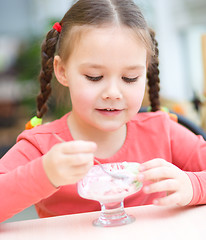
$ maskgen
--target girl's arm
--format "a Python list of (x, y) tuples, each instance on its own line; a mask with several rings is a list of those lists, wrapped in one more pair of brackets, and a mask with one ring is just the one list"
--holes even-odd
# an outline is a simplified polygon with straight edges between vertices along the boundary
[(181, 125), (173, 121), (170, 121), (171, 142), (173, 163), (175, 165), (185, 172), (190, 179), (193, 189), (193, 196), (192, 201), (188, 204), (193, 205), (206, 204), (206, 187), (205, 189), (206, 183), (206, 142), (202, 136), (198, 136), (194, 134), (190, 131)]
[(86, 174), (89, 169), (93, 164), (94, 152), (96, 148), (96, 144), (88, 142), (78, 141), (72, 141), (58, 144), (51, 142), (50, 134), (41, 134), (39, 141), (37, 142), (35, 137), (31, 134), (23, 133), (16, 144), (0, 161), (0, 184), (1, 188), (0, 195), (1, 200), (0, 209), (0, 222), (5, 220), (11, 217), (15, 214), (32, 205), (48, 197), (57, 191), (59, 186), (75, 183)]
[(139, 176), (139, 180), (150, 181), (152, 182), (144, 188), (145, 193), (149, 193), (166, 191), (168, 196), (161, 199), (156, 199), (155, 203), (159, 205), (168, 205), (175, 204), (183, 206), (188, 204), (192, 205), (202, 204), (206, 204), (206, 190), (205, 186), (206, 182), (206, 143), (202, 137), (194, 135), (193, 133), (174, 121), (169, 121), (170, 141), (170, 145), (172, 161), (168, 162), (163, 159), (156, 159), (143, 163), (140, 168), (141, 173)]
[(0, 207), (0, 222), (1, 222), (11, 217), (17, 213), (47, 197), (57, 191), (57, 190), (50, 182), (48, 178), (45, 173), (42, 162), (42, 155), (36, 147), (34, 141), (21, 140), (8, 151), (3, 157), (0, 161), (0, 184), (1, 188), (0, 195), (1, 202)]

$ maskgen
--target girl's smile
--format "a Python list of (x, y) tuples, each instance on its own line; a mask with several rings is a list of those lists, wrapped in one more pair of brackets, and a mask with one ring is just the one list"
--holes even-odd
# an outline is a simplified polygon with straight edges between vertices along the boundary
[(120, 114), (123, 110), (124, 109), (117, 109), (108, 108), (104, 109), (96, 109), (99, 113), (105, 116), (112, 116), (110, 117), (115, 116), (116, 116)]

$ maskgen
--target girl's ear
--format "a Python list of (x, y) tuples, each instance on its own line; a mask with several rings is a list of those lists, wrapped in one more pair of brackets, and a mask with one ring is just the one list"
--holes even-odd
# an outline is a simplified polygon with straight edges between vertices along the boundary
[(68, 79), (66, 77), (65, 66), (62, 61), (60, 57), (61, 56), (56, 55), (54, 58), (53, 67), (54, 67), (54, 71), (56, 78), (58, 81), (58, 82), (64, 86), (68, 87)]

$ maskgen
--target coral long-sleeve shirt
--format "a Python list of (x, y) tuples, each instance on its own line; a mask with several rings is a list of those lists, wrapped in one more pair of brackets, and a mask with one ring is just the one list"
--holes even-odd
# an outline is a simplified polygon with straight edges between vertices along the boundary
[[(42, 156), (52, 148), (58, 141), (51, 133), (54, 132), (66, 141), (72, 141), (73, 139), (67, 125), (67, 119), (68, 113), (62, 118), (47, 124), (37, 127), (31, 130), (26, 130), (18, 136), (17, 142), (0, 161), (0, 197), (1, 201), (0, 208), (0, 222), (7, 219), (26, 208), (34, 204), (40, 217), (46, 217), (69, 214), (101, 210), (98, 202), (81, 198), (78, 194), (76, 184), (63, 186), (56, 188), (51, 184), (44, 171), (42, 161)], [(130, 161), (141, 163), (156, 158), (162, 158), (172, 163), (181, 169), (186, 171), (192, 183), (194, 195), (190, 205), (202, 204), (206, 203), (206, 165), (206, 143), (201, 136), (197, 136), (179, 124), (171, 120), (166, 113), (160, 112), (154, 113), (138, 113), (131, 121), (127, 123), (127, 134), (125, 142), (121, 149), (111, 157), (106, 159), (101, 159), (101, 163)], [(163, 196), (165, 193), (146, 194), (142, 191), (125, 198), (125, 206), (128, 207), (147, 204), (151, 204), (155, 197)]]

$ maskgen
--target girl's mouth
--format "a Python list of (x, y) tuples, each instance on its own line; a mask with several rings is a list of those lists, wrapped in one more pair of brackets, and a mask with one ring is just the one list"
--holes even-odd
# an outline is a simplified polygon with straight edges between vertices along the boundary
[(110, 112), (115, 111), (120, 111), (120, 109), (106, 108), (104, 109), (98, 109), (96, 110), (102, 111), (106, 111)]
[(119, 114), (122, 110), (120, 109), (104, 108), (106, 109), (97, 109), (97, 111), (104, 115), (106, 115), (110, 116)]

